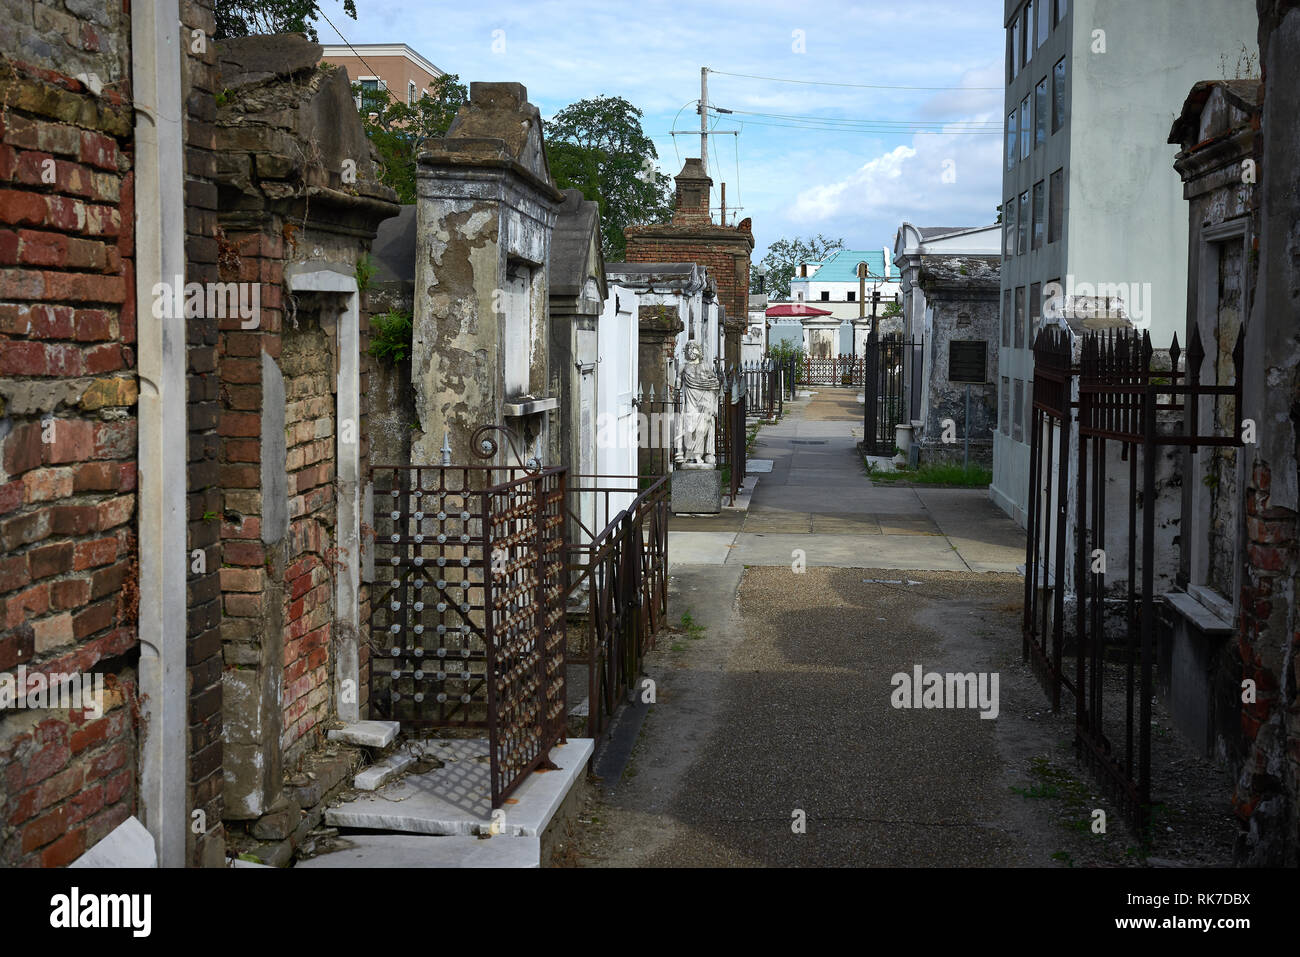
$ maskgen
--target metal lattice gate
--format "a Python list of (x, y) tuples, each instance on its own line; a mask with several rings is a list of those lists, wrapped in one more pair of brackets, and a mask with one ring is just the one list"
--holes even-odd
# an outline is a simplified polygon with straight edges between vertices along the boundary
[(547, 763), (549, 751), (565, 734), (565, 470), (446, 465), (371, 468), (375, 502), (375, 580), (372, 588), (369, 678), (370, 716), (400, 722), (405, 729), (484, 728), (489, 738), (492, 807), (497, 807), (532, 770)]

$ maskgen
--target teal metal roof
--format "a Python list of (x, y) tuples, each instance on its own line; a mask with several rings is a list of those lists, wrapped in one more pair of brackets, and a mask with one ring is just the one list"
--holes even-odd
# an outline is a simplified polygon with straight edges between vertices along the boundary
[[(867, 262), (871, 278), (877, 278), (884, 275), (885, 255), (883, 248), (874, 250), (838, 250), (826, 259), (816, 273), (806, 279), (796, 276), (791, 280), (792, 284), (798, 282), (858, 282), (857, 267), (859, 262)], [(900, 274), (897, 268), (890, 261), (888, 279), (900, 279)]]

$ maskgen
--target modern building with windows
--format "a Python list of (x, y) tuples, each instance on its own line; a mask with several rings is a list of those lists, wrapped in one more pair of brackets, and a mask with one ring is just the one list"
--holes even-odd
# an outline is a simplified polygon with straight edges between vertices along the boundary
[(410, 105), (427, 92), (429, 85), (445, 73), (430, 61), (404, 43), (381, 44), (323, 45), (322, 62), (345, 67), (351, 82), (360, 84), (365, 89), (387, 89), (400, 101)]
[(1006, 72), (999, 374), (999, 419), (994, 448), (993, 501), (1024, 525), (1029, 492), (1029, 433), (1033, 371), (1032, 343), (1043, 320), (1088, 302), (1150, 331), (1154, 345), (1163, 349), (1184, 323), (1187, 292), (1187, 222), (1181, 182), (1172, 165), (1175, 148), (1166, 143), (1168, 128), (1194, 82), (1232, 70), (1255, 70), (1257, 19), (1254, 0), (1005, 0)]

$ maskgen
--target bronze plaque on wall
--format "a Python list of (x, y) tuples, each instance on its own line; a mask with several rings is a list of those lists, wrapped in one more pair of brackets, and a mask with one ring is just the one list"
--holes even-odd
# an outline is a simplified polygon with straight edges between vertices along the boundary
[(986, 358), (987, 342), (983, 340), (951, 340), (949, 344), (948, 371), (948, 378), (950, 382), (986, 383)]

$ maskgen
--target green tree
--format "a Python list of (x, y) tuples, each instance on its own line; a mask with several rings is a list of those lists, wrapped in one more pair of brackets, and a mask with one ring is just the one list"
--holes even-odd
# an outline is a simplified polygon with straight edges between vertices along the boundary
[(819, 233), (816, 237), (785, 239), (780, 239), (771, 244), (760, 262), (767, 269), (766, 288), (772, 300), (788, 300), (790, 293), (790, 284), (799, 263), (821, 261), (834, 251), (845, 248), (843, 239), (829, 239)]
[(656, 148), (641, 126), (642, 111), (621, 97), (601, 96), (581, 100), (563, 109), (544, 125), (552, 175), (559, 189), (578, 188), (588, 200), (596, 201), (600, 208), (603, 252), (607, 262), (623, 261), (627, 244), (623, 232), (624, 227), (667, 221), (672, 211), (671, 179), (658, 173), (653, 162), (658, 158)]
[[(215, 39), (224, 39), (247, 36), (286, 33), (305, 33), (314, 41), (319, 40), (314, 24), (321, 15), (320, 8), (314, 0), (214, 0), (214, 15), (216, 27)], [(345, 14), (356, 21), (355, 0), (343, 0), (342, 7)]]
[(360, 111), (364, 128), (380, 156), (380, 181), (397, 192), (399, 202), (407, 204), (416, 202), (416, 158), (425, 141), (445, 135), (461, 106), (467, 102), (468, 90), (455, 74), (445, 74), (433, 81), (426, 92), (409, 105), (394, 98), (387, 90), (365, 89), (358, 83), (353, 83), (353, 93), (360, 98)]

